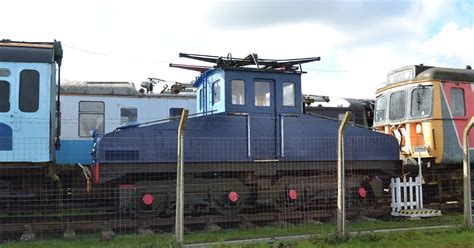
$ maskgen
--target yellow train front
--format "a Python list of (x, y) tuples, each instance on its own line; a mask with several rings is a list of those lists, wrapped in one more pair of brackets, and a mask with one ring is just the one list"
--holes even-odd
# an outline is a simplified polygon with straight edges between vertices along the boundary
[[(445, 68), (419, 65), (415, 65), (396, 69), (388, 74), (386, 85), (378, 89), (375, 109), (374, 128), (379, 131), (394, 135), (398, 140), (400, 147), (400, 157), (404, 161), (403, 174), (418, 173), (418, 161), (421, 161), (424, 179), (427, 184), (438, 185), (439, 191), (453, 191), (447, 184), (453, 184), (453, 178), (458, 177), (462, 169), (463, 157), (462, 147), (463, 143), (463, 131), (470, 119), (474, 114), (474, 72), (469, 65), (464, 69)], [(470, 163), (474, 162), (474, 135), (470, 136)]]

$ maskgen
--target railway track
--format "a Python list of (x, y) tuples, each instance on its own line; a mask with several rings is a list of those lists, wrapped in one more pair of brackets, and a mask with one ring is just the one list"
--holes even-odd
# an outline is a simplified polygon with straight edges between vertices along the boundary
[[(33, 231), (40, 233), (60, 233), (65, 230), (66, 226), (72, 227), (75, 231), (84, 232), (99, 231), (108, 226), (119, 232), (132, 232), (140, 227), (148, 227), (154, 230), (171, 230), (175, 224), (175, 220), (174, 216), (168, 217), (158, 217), (142, 219), (134, 217), (133, 215), (127, 214), (101, 213), (103, 214), (83, 215), (47, 216), (1, 217), (0, 221), (5, 224), (0, 225), (0, 238), (5, 234), (21, 234), (26, 225), (32, 226)], [(335, 216), (335, 210), (314, 210), (312, 211), (297, 211), (289, 213), (282, 212), (266, 213), (258, 213), (252, 214), (248, 213), (229, 216), (217, 215), (189, 216), (185, 216), (185, 226), (190, 230), (200, 230), (208, 228), (211, 226), (220, 228), (239, 227), (243, 228), (247, 227), (273, 225), (289, 225), (303, 223), (316, 223), (321, 220), (329, 220)], [(387, 209), (371, 209), (369, 213), (383, 215), (382, 211), (387, 211)], [(349, 218), (359, 215), (359, 211), (349, 211), (347, 215)]]
[[(8, 216), (0, 217), (0, 222), (3, 223), (0, 227), (0, 240), (8, 240), (17, 239), (25, 231), (25, 225), (27, 225), (36, 233), (43, 235), (63, 233), (67, 228), (71, 228), (77, 232), (85, 233), (98, 232), (108, 228), (120, 233), (132, 233), (141, 228), (164, 232), (172, 230), (175, 224), (175, 216), (165, 217), (139, 218), (131, 214), (100, 212), (99, 213), (67, 214), (62, 215)], [(188, 230), (202, 230), (215, 231), (230, 228), (249, 228), (259, 226), (266, 226), (271, 225), (276, 226), (287, 227), (296, 224), (319, 224), (333, 221), (336, 215), (335, 208), (331, 210), (317, 210), (305, 211), (244, 213), (230, 216), (220, 215), (185, 216), (185, 228)], [(346, 215), (347, 219), (357, 219), (358, 217), (381, 218), (385, 218), (389, 216), (390, 210), (388, 205), (383, 205), (387, 207), (368, 207), (352, 208), (347, 210)], [(459, 209), (460, 205), (452, 204), (435, 204), (428, 207), (437, 207), (446, 211), (451, 211)]]

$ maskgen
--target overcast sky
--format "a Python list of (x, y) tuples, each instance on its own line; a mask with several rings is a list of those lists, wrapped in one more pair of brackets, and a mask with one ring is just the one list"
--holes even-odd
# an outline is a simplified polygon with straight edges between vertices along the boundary
[(229, 52), (234, 57), (244, 57), (250, 53), (257, 53), (260, 58), (279, 59), (320, 56), (322, 60), (302, 66), (308, 73), (303, 76), (303, 93), (345, 97), (373, 98), (377, 86), (384, 82), (386, 73), (396, 68), (412, 64), (419, 64), (463, 68), (468, 64), (474, 65), (474, 0), (441, 1), (437, 0), (389, 1), (345, 1), (275, 0), (214, 1), (207, 0), (187, 1), (94, 0), (68, 1), (16, 0), (2, 2), (2, 24), (0, 30), (0, 39), (27, 41), (51, 41), (55, 39), (62, 41), (64, 52), (62, 77), (71, 80), (106, 81), (126, 81), (138, 83), (151, 76), (172, 81), (188, 82), (197, 77), (197, 73), (168, 67), (168, 63), (205, 64), (200, 62), (178, 58), (180, 52), (226, 56)]

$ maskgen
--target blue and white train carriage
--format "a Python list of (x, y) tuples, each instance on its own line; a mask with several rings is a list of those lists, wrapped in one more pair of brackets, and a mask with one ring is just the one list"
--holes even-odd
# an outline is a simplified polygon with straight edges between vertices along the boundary
[(21, 163), (47, 163), (54, 160), (57, 125), (56, 118), (57, 113), (56, 102), (56, 68), (61, 66), (62, 56), (62, 50), (60, 42), (47, 43), (13, 42), (3, 39), (0, 43), (0, 161), (14, 167), (26, 165)]
[(138, 91), (133, 83), (123, 82), (91, 82), (63, 81), (61, 87), (61, 146), (57, 153), (57, 164), (71, 164), (80, 163), (84, 165), (91, 164), (92, 131), (95, 130), (99, 136), (113, 131), (119, 127), (141, 123), (167, 119), (180, 113), (183, 108), (190, 109), (194, 112), (195, 106), (195, 93), (192, 87), (183, 88), (181, 84), (174, 84), (170, 87), (163, 88), (159, 93), (153, 93), (149, 87), (155, 83), (152, 78), (150, 81), (142, 83), (144, 87), (148, 88), (148, 94), (142, 90)]
[[(72, 167), (56, 166), (60, 165), (81, 163), (88, 166), (92, 160), (90, 154), (93, 143), (90, 131), (95, 130), (101, 135), (112, 131), (118, 127), (135, 122), (151, 122), (158, 119), (165, 119), (178, 114), (182, 108), (195, 109), (195, 94), (191, 87), (175, 83), (165, 88), (158, 94), (153, 94), (153, 87), (157, 80), (153, 79), (140, 85), (146, 89), (137, 91), (131, 83), (69, 82), (57, 88), (60, 83), (60, 69), (63, 52), (60, 42), (18, 42), (7, 40), (0, 40), (0, 200), (0, 210), (13, 207), (16, 203), (20, 207), (35, 207), (34, 199), (39, 200), (43, 197), (53, 197), (58, 195), (44, 189), (57, 189), (61, 185), (65, 186), (64, 181), (73, 181), (71, 177), (83, 174)], [(21, 204), (26, 199), (30, 200), (30, 204)], [(49, 202), (42, 198), (41, 202)]]
[[(0, 43), (0, 200), (0, 211), (15, 210), (34, 207), (42, 202), (51, 202), (40, 195), (47, 188), (54, 188), (56, 176), (53, 163), (58, 142), (57, 122), (58, 110), (56, 102), (56, 76), (62, 60), (62, 50), (60, 42), (45, 43), (15, 42), (3, 39)], [(27, 205), (24, 200), (29, 200)]]

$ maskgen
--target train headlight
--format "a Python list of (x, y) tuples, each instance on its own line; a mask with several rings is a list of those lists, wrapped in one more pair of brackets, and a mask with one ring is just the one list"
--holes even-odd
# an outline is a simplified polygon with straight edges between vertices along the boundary
[(415, 130), (417, 134), (422, 134), (423, 132), (422, 126), (419, 122), (419, 124), (417, 124)]

